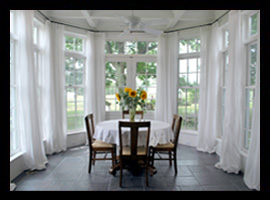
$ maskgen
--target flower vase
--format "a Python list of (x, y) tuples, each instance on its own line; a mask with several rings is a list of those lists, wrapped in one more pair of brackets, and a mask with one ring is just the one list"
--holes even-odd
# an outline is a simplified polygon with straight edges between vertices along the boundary
[(135, 120), (136, 109), (130, 109), (129, 112), (129, 117), (131, 122), (134, 122)]

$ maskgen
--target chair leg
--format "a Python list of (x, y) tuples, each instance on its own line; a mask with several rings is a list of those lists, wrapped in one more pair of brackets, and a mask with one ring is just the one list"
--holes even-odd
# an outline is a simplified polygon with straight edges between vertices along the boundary
[(112, 162), (112, 166), (116, 165), (115, 164), (115, 157), (114, 150), (111, 150)]
[(169, 161), (170, 167), (172, 164), (172, 162), (171, 151), (169, 151)]
[(96, 157), (96, 152), (94, 150), (93, 157), (93, 165), (95, 165)]
[(176, 152), (175, 150), (173, 154), (174, 160), (175, 173), (176, 175), (178, 171), (177, 170), (177, 159)]
[(90, 151), (89, 156), (89, 166), (88, 173), (91, 173), (92, 159), (92, 151)]
[(121, 188), (122, 186), (122, 161), (120, 157), (120, 175), (119, 180), (120, 178), (119, 185)]

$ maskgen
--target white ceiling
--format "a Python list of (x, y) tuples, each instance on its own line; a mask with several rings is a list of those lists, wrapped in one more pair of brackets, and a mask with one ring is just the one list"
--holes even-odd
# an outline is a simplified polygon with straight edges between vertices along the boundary
[(226, 10), (132, 10), (68, 10), (38, 10), (43, 14), (52, 21), (73, 25), (83, 28), (91, 30), (102, 31), (120, 31), (126, 29), (127, 27), (125, 24), (118, 16), (122, 16), (127, 17), (132, 15), (132, 11), (134, 16), (140, 17), (142, 22), (146, 23), (152, 20), (166, 19), (168, 23), (164, 25), (152, 26), (150, 27), (152, 28), (164, 31), (170, 31), (193, 26), (202, 25), (209, 23), (211, 23), (228, 11)]

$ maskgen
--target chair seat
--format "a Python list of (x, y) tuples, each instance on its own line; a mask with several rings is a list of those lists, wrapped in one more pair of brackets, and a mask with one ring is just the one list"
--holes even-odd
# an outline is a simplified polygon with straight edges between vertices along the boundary
[(113, 144), (107, 143), (100, 140), (96, 140), (92, 143), (92, 147), (97, 148), (113, 148)]
[(164, 144), (157, 144), (159, 145), (152, 147), (155, 148), (162, 148), (160, 149), (165, 148), (174, 148), (174, 144), (171, 142)]
[[(146, 148), (144, 147), (138, 147), (137, 150), (137, 155), (146, 155), (146, 154), (145, 151), (146, 153)], [(127, 156), (127, 155), (131, 155), (130, 147), (123, 147), (123, 150), (122, 155)]]

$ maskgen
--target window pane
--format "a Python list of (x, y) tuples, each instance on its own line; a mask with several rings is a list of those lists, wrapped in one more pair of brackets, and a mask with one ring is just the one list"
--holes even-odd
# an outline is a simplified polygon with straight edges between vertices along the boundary
[(74, 66), (76, 71), (83, 72), (84, 62), (84, 60), (82, 59), (77, 59)]
[(191, 130), (195, 130), (195, 119), (191, 117), (187, 117), (186, 120), (186, 129)]
[(180, 40), (179, 45), (179, 52), (180, 54), (187, 53), (187, 40)]
[(229, 30), (226, 30), (225, 33), (225, 47), (228, 47), (229, 45)]
[(185, 58), (184, 60), (180, 60), (179, 63), (179, 72), (182, 73), (186, 73), (187, 71), (187, 61)]
[(76, 123), (76, 128), (78, 129), (82, 129), (84, 126), (84, 117), (82, 116), (77, 116), (76, 119), (77, 120)]
[(146, 53), (148, 49), (148, 43), (150, 42), (137, 42), (137, 53), (140, 54), (146, 54)]
[(151, 88), (147, 88), (146, 91), (148, 95), (147, 96), (146, 105), (147, 103), (147, 110), (155, 110), (156, 96), (156, 88), (155, 88), (149, 87)]
[(117, 79), (116, 86), (126, 86), (126, 82), (127, 78), (126, 75), (121, 75), (123, 74), (119, 75), (116, 75), (116, 81)]
[(74, 42), (73, 37), (66, 36), (65, 39), (65, 49), (68, 50), (74, 50)]
[(157, 55), (157, 51), (158, 43), (156, 42), (147, 42), (149, 43), (148, 46), (147, 53), (145, 54), (152, 55)]
[(257, 14), (255, 14), (251, 16), (250, 19), (250, 36), (251, 36), (257, 33)]
[(189, 44), (188, 47), (188, 52), (190, 53), (197, 52), (198, 47), (197, 40), (198, 39), (191, 39), (193, 40), (189, 40), (188, 43)]
[(76, 114), (75, 103), (76, 102), (67, 102), (67, 115), (72, 115), (72, 116)]
[(125, 50), (125, 54), (130, 54), (128, 55), (135, 54), (136, 54), (137, 51), (136, 42), (132, 41), (126, 41)]
[(187, 85), (187, 75), (185, 74), (179, 74), (179, 86), (182, 87)]
[(188, 74), (188, 85), (190, 86), (194, 86), (198, 85), (197, 82), (196, 78), (197, 74), (195, 73), (192, 73)]
[(156, 86), (156, 75), (148, 75), (147, 78), (148, 78), (149, 86)]
[(83, 85), (83, 74), (81, 73), (75, 73), (76, 77), (75, 78), (75, 85)]
[(70, 71), (66, 71), (65, 73), (66, 81), (66, 85), (73, 85), (74, 83), (74, 73)]
[(66, 96), (67, 102), (74, 102), (75, 100), (75, 92), (74, 88), (67, 88), (66, 91)]
[(75, 120), (76, 122), (76, 117), (67, 117), (67, 122), (68, 130), (72, 130), (76, 128), (75, 122), (76, 124)]
[(188, 69), (189, 73), (192, 72), (196, 72), (197, 70), (197, 59), (196, 58), (194, 59), (189, 59), (188, 62), (189, 64)]
[(65, 62), (65, 70), (73, 70), (74, 69), (74, 65), (75, 59), (72, 57), (66, 57)]
[(147, 71), (148, 74), (156, 74), (156, 70), (157, 64), (153, 62), (154, 63), (146, 63)]
[(250, 60), (249, 75), (249, 85), (255, 85), (256, 77), (256, 69), (257, 53), (257, 44), (254, 44), (250, 46)]
[(83, 40), (78, 38), (76, 38), (75, 41), (75, 50), (78, 51), (82, 52), (83, 48)]
[(138, 62), (137, 64), (137, 68), (136, 73), (138, 73), (145, 74), (146, 72), (146, 66), (145, 62)]
[(33, 40), (34, 44), (37, 44), (37, 27), (34, 26), (33, 29)]
[(84, 102), (84, 88), (77, 88), (76, 91), (77, 92), (76, 97), (77, 102)]
[(140, 86), (145, 87), (147, 82), (146, 79), (146, 75), (140, 74), (142, 75), (137, 75), (136, 78), (136, 86), (142, 87)]

